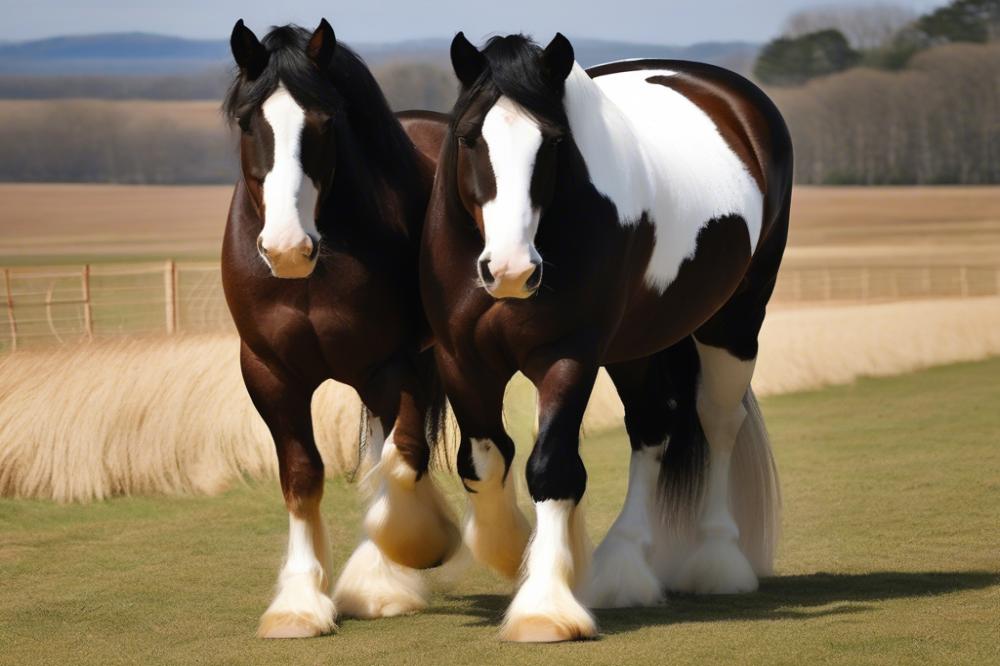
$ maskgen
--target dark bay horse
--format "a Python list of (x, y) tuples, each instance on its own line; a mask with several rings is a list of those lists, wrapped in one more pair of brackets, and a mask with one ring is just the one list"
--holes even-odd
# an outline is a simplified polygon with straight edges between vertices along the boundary
[[(523, 561), (523, 576), (500, 633), (512, 641), (554, 641), (594, 636), (597, 627), (587, 607), (655, 604), (666, 588), (712, 594), (755, 590), (758, 576), (770, 572), (778, 520), (777, 482), (765, 429), (749, 386), (757, 352), (757, 339), (786, 242), (792, 178), (792, 149), (786, 126), (772, 102), (755, 85), (727, 70), (694, 62), (645, 60), (612, 63), (585, 71), (575, 63), (572, 45), (560, 34), (543, 50), (521, 35), (493, 38), (480, 52), (459, 33), (451, 46), (452, 64), (463, 88), (454, 109), (428, 208), (420, 265), (422, 297), (435, 337), (439, 371), (461, 429), (458, 469), (474, 507), (466, 538), (474, 554), (506, 575), (516, 576), (530, 532), (516, 504), (509, 471), (515, 448), (500, 418), (504, 388), (513, 373), (521, 370), (538, 389), (539, 431), (525, 471), (538, 522)], [(580, 508), (587, 477), (578, 449), (581, 420), (600, 366), (606, 366), (625, 405), (632, 455), (626, 505), (594, 557), (592, 569)]]
[[(325, 19), (313, 34), (295, 26), (275, 28), (261, 41), (239, 21), (230, 40), (239, 73), (225, 101), (225, 112), (240, 128), (242, 178), (235, 189), (224, 239), (222, 266), (226, 298), (241, 339), (241, 367), (248, 392), (274, 438), (279, 464), (280, 482), (290, 519), (288, 551), (274, 600), (261, 619), (258, 634), (263, 637), (301, 637), (331, 632), (338, 613), (375, 618), (412, 611), (426, 604), (422, 579), (414, 569), (438, 565), (460, 544), (460, 534), (427, 472), (429, 451), (424, 418), (443, 398), (427, 388), (435, 384), (433, 358), (425, 350), (429, 336), (417, 289), (418, 246), (436, 158), (445, 129), (444, 116), (422, 113), (394, 117), (369, 70), (351, 50), (339, 43)], [(312, 392), (328, 378), (353, 386), (372, 414), (369, 453), (377, 461), (378, 494), (364, 521), (368, 537), (349, 560), (335, 587), (326, 532), (320, 513), (325, 468), (314, 439), (310, 407)]]

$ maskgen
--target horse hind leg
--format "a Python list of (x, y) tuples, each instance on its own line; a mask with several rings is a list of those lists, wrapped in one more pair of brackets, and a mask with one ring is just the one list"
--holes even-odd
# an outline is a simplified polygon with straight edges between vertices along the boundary
[(621, 512), (594, 553), (588, 582), (580, 598), (589, 608), (617, 608), (651, 606), (662, 601), (661, 585), (651, 563), (656, 526), (656, 486), (660, 461), (665, 448), (669, 426), (669, 397), (649, 382), (650, 358), (607, 368), (626, 409), (626, 424), (632, 448), (626, 497)]
[(701, 511), (697, 524), (698, 544), (682, 569), (676, 586), (682, 591), (713, 594), (727, 594), (754, 591), (758, 584), (754, 569), (740, 547), (740, 533), (730, 506), (730, 471), (734, 447), (748, 414), (744, 401), (754, 369), (755, 360), (742, 360), (723, 348), (706, 345), (696, 341), (701, 373), (697, 394), (697, 411), (709, 448), (709, 461)]
[(241, 352), (241, 365), (248, 392), (273, 436), (278, 456), (281, 486), (289, 514), (289, 535), (287, 555), (279, 576), (276, 594), (260, 620), (257, 635), (263, 638), (292, 638), (309, 637), (334, 632), (337, 613), (330, 594), (332, 579), (331, 552), (326, 528), (321, 516), (320, 507), (323, 490), (324, 466), (313, 438), (310, 405), (311, 391), (285, 379), (279, 370), (265, 363), (244, 345)]

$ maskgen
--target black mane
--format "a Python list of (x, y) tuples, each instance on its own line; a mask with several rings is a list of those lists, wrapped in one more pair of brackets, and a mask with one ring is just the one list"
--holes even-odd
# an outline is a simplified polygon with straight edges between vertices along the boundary
[(322, 72), (305, 53), (312, 32), (295, 25), (274, 27), (261, 42), (269, 53), (268, 65), (254, 81), (246, 81), (242, 74), (237, 73), (224, 99), (223, 110), (230, 122), (243, 124), (282, 83), (302, 108), (325, 112), (335, 118), (337, 169), (331, 198), (342, 215), (374, 222), (394, 218), (385, 209), (384, 193), (379, 188), (380, 182), (402, 193), (407, 200), (419, 188), (416, 150), (389, 106), (378, 84), (361, 58), (347, 46), (338, 42), (329, 68)]
[(481, 51), (488, 64), (475, 82), (462, 92), (454, 107), (452, 123), (457, 123), (474, 103), (488, 109), (500, 96), (506, 96), (533, 115), (538, 121), (560, 128), (566, 128), (568, 123), (563, 102), (563, 85), (554, 85), (544, 68), (542, 60), (542, 49), (527, 36), (519, 33), (503, 37), (497, 36), (490, 39)]

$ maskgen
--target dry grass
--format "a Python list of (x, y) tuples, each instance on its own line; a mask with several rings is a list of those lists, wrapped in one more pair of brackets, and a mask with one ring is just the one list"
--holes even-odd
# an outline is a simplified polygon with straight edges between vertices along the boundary
[(21, 263), (40, 256), (52, 261), (60, 256), (79, 257), (102, 257), (128, 259), (143, 255), (217, 258), (233, 186), (145, 186), (70, 184), (0, 184), (0, 199), (4, 204), (0, 212), (0, 262)]
[[(786, 263), (791, 267), (854, 264), (904, 263), (922, 265), (945, 263), (1000, 263), (1000, 187), (947, 187), (797, 187), (794, 192), (793, 213)], [(32, 184), (0, 184), (0, 263), (15, 257), (23, 262), (33, 256), (117, 256), (127, 258), (154, 253), (159, 256), (184, 255), (214, 258), (217, 254), (232, 190), (231, 186), (147, 186)], [(205, 116), (216, 111), (206, 107), (196, 112)], [(0, 102), (0, 119), (4, 108)]]
[[(0, 358), (0, 496), (44, 497), (62, 501), (83, 501), (124, 494), (175, 493), (217, 493), (241, 477), (275, 477), (276, 461), (270, 436), (249, 400), (238, 368), (238, 340), (230, 335), (157, 340), (131, 340), (39, 352), (16, 353)], [(325, 460), (336, 470), (353, 469), (356, 462), (360, 405), (349, 388), (329, 382), (314, 397), (317, 437)]]
[[(20, 352), (0, 358), (0, 495), (82, 501), (124, 494), (216, 493), (242, 477), (271, 478), (277, 470), (270, 436), (249, 401), (238, 370), (237, 339), (229, 335), (111, 342), (40, 352)], [(934, 365), (978, 359), (1000, 354), (1000, 297), (845, 307), (785, 310), (772, 313), (765, 325), (755, 386), (762, 396), (850, 382), (860, 377), (898, 374)], [(352, 390), (330, 382), (320, 389), (314, 401), (317, 438), (329, 470), (334, 473), (356, 468), (360, 406)], [(602, 373), (583, 424), (586, 432), (596, 433), (622, 426), (623, 408), (609, 379)], [(510, 403), (523, 402), (531, 390), (522, 377), (512, 383)], [(508, 412), (518, 413), (526, 407), (508, 404)]]
[(901, 264), (927, 266), (942, 264), (1000, 264), (1000, 187), (817, 187), (799, 186), (794, 189), (788, 249), (785, 258), (786, 267), (824, 267), (832, 265), (886, 265)]
[[(983, 359), (1000, 354), (1000, 296), (957, 300), (919, 301), (866, 305), (788, 309), (771, 312), (766, 319), (761, 336), (759, 356), (753, 383), (758, 395), (772, 395), (820, 388), (825, 386), (850, 383), (858, 378), (895, 375), (942, 364)], [(584, 422), (585, 430), (598, 431), (619, 426), (624, 412), (610, 379), (602, 373), (591, 401), (591, 407)]]

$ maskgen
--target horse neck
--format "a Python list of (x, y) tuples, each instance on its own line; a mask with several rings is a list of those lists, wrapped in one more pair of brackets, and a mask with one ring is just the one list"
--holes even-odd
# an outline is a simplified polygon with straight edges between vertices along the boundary
[(619, 216), (623, 221), (636, 222), (650, 206), (653, 190), (646, 159), (635, 127), (614, 101), (610, 99), (579, 64), (575, 64), (565, 83), (564, 105), (573, 139), (585, 162), (591, 182), (597, 190), (617, 204)]
[[(399, 148), (391, 155), (380, 155), (382, 163), (365, 153), (357, 136), (352, 136), (352, 149), (346, 154), (338, 152), (338, 163), (334, 178), (331, 212), (333, 218), (351, 217), (353, 222), (362, 226), (358, 231), (368, 231), (380, 236), (404, 237), (412, 244), (419, 238), (423, 216), (421, 202), (426, 198), (417, 175), (408, 173), (406, 166), (412, 164), (412, 171), (416, 171), (418, 163), (416, 149), (408, 142), (401, 142)], [(388, 133), (396, 128), (385, 128)]]

